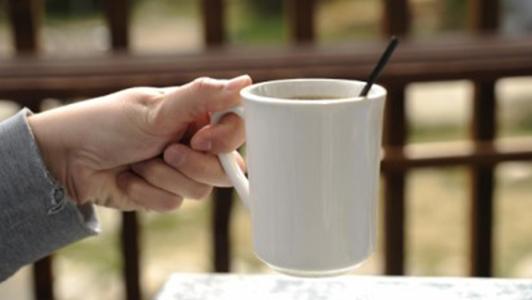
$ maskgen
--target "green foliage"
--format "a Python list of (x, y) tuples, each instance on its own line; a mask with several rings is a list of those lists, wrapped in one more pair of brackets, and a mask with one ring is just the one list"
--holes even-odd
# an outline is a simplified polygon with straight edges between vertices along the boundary
[(444, 126), (436, 126), (432, 127), (422, 126), (413, 126), (411, 123), (410, 128), (411, 134), (409, 137), (409, 143), (419, 143), (430, 142), (445, 141), (460, 140), (467, 139), (467, 133), (464, 128), (457, 126), (448, 125)]
[(68, 246), (59, 250), (60, 256), (69, 260), (78, 262), (85, 268), (91, 267), (98, 271), (103, 276), (112, 276), (121, 274), (122, 260), (119, 249), (115, 246), (119, 244), (118, 237), (118, 232), (115, 230), (112, 231), (108, 230), (100, 235), (98, 238), (88, 239), (82, 241)]
[(103, 0), (44, 0), (45, 6), (45, 10), (47, 15), (59, 17), (64, 16), (73, 16), (71, 15), (82, 16), (91, 15), (101, 11), (102, 9), (102, 4)]
[(234, 28), (231, 33), (231, 39), (233, 44), (258, 44), (273, 43), (286, 40), (287, 36), (283, 21), (281, 15), (272, 15), (270, 16), (264, 16), (252, 17), (244, 19), (240, 19), (246, 24), (235, 24)]
[(250, 0), (249, 4), (255, 13), (255, 14), (260, 15), (266, 15), (270, 16), (275, 15), (281, 15), (283, 10), (283, 0)]
[(532, 132), (532, 114), (530, 117), (524, 118), (519, 122), (518, 127), (522, 130), (526, 132)]
[(461, 29), (466, 27), (467, 13), (467, 5), (468, 1), (458, 0), (445, 0), (445, 13), (446, 17), (445, 17), (443, 26), (447, 29)]

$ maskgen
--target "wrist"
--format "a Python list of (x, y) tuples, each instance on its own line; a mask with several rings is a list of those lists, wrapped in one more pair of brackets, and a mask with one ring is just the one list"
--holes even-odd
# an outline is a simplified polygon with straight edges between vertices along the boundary
[(28, 117), (28, 123), (34, 136), (37, 145), (43, 162), (47, 170), (52, 177), (63, 186), (67, 187), (67, 147), (63, 145), (61, 132), (57, 131), (52, 118), (48, 118), (45, 114), (36, 114)]

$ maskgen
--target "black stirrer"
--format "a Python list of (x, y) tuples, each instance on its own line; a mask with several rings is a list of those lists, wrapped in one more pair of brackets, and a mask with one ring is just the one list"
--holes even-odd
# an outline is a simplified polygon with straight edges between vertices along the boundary
[(398, 40), (396, 36), (392, 36), (391, 40), (376, 66), (370, 75), (368, 79), (366, 84), (362, 90), (359, 96), (362, 97), (366, 97), (372, 86), (375, 82), (378, 76), (381, 72), (383, 70), (398, 44)]

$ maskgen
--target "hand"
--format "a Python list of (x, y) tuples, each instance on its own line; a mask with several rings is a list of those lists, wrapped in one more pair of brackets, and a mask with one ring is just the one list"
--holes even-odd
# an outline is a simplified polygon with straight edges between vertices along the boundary
[[(45, 163), (51, 173), (66, 189), (70, 197), (78, 204), (92, 202), (96, 204), (125, 210), (146, 209), (164, 211), (178, 208), (185, 197), (199, 199), (208, 195), (213, 186), (230, 186), (229, 182), (215, 154), (229, 152), (239, 147), (244, 141), (243, 121), (232, 113), (223, 118), (219, 124), (209, 125), (209, 113), (234, 107), (240, 103), (239, 91), (252, 82), (248, 76), (240, 76), (229, 81), (201, 78), (183, 86), (167, 88), (132, 88), (102, 97), (65, 106), (29, 117), (29, 123), (33, 131)], [(244, 165), (242, 158), (238, 158), (243, 169)]]

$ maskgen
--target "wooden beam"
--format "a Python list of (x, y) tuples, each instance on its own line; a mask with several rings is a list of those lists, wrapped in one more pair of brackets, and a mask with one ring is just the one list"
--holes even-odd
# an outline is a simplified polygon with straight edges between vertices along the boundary
[(207, 47), (215, 47), (222, 46), (226, 41), (225, 13), (225, 9), (224, 0), (203, 0), (202, 5), (203, 11), (202, 17), (204, 33), (204, 42)]
[(39, 50), (39, 36), (42, 14), (42, 2), (38, 0), (9, 0), (7, 3), (7, 9), (11, 25), (12, 33), (17, 54), (25, 55), (26, 54), (36, 54)]
[[(364, 79), (372, 69), (385, 43), (376, 43), (358, 47), (351, 46), (339, 47), (297, 47), (298, 49), (275, 49), (246, 51), (241, 49), (226, 49), (189, 55), (146, 56), (116, 55), (112, 58), (106, 57), (85, 61), (62, 59), (0, 60), (0, 97), (6, 99), (34, 101), (40, 97), (66, 98), (84, 96), (96, 96), (136, 85), (161, 86), (181, 84), (200, 76), (211, 76), (221, 78), (227, 78), (243, 73), (251, 74), (255, 81), (292, 77), (320, 77)], [(378, 81), (384, 84), (407, 84), (411, 82), (420, 82), (440, 80), (457, 80), (462, 79), (489, 80), (504, 77), (532, 75), (532, 40), (522, 39), (496, 38), (480, 39), (467, 39), (459, 45), (434, 43), (404, 42)]]
[(383, 0), (383, 10), (382, 27), (382, 31), (384, 36), (390, 36), (395, 35), (401, 37), (406, 37), (410, 30), (410, 13), (408, 0)]
[[(403, 275), (405, 271), (406, 239), (405, 229), (406, 219), (405, 199), (406, 171), (399, 169), (384, 173), (384, 181), (385, 185), (384, 194), (384, 226), (385, 230), (384, 234), (385, 254), (385, 274), (390, 275)], [(402, 147), (406, 142), (407, 134), (405, 104), (405, 86), (387, 86), (388, 93), (385, 111), (385, 126), (383, 143), (385, 147)]]
[(494, 166), (502, 162), (519, 161), (532, 161), (532, 138), (511, 138), (494, 141), (474, 142), (469, 141), (451, 142), (443, 142), (416, 144), (408, 145), (404, 147), (386, 147), (382, 163), (382, 167), (384, 171), (402, 170), (415, 168), (438, 167), (471, 166), (476, 166), (480, 167), (489, 166)]
[[(494, 176), (494, 165), (473, 167), (470, 172), (471, 184), (471, 221), (470, 274), (474, 276), (488, 277), (493, 275), (493, 208), (495, 183)], [(480, 79), (474, 80), (473, 116), (471, 126), (471, 138), (477, 141), (490, 141), (495, 138), (496, 130), (496, 101), (495, 88), (496, 78), (490, 80)], [(498, 29), (500, 17), (500, 0), (469, 0), (469, 17), (471, 30), (475, 33), (495, 33)]]
[(213, 272), (230, 272), (231, 268), (231, 242), (230, 227), (231, 213), (233, 205), (233, 194), (234, 192), (232, 188), (216, 188), (213, 195), (214, 197), (212, 205), (212, 234), (213, 242), (212, 246), (213, 256)]
[(52, 265), (53, 261), (52, 256), (47, 256), (34, 263), (33, 268), (33, 283), (34, 295), (35, 299), (42, 300), (55, 300), (54, 289), (54, 279), (52, 269)]
[[(230, 225), (233, 189), (216, 188), (213, 193), (212, 211), (211, 215), (212, 237), (211, 243), (212, 259), (213, 272), (229, 272), (231, 265)], [(224, 0), (203, 0), (202, 4), (203, 12), (202, 17), (204, 33), (204, 42), (206, 47), (212, 49), (222, 47), (226, 42), (225, 11)]]
[(298, 44), (303, 43), (310, 43), (315, 41), (315, 4), (316, 0), (286, 0), (285, 4), (287, 13), (286, 14), (289, 26), (291, 41)]
[(121, 241), (121, 249), (123, 260), (123, 272), (125, 287), (125, 299), (130, 300), (138, 300), (142, 299), (141, 285), (140, 280), (140, 248), (139, 246), (140, 234), (138, 222), (138, 217), (136, 212), (122, 212), (122, 227), (120, 239)]
[(500, 0), (469, 0), (468, 15), (469, 13), (469, 26), (472, 31), (476, 33), (494, 33), (499, 28), (501, 7)]
[(478, 277), (491, 277), (493, 274), (493, 237), (494, 233), (493, 226), (494, 194), (495, 185), (494, 178), (494, 166), (481, 166), (473, 168), (470, 173), (471, 181), (471, 211), (470, 215), (471, 225), (471, 234), (470, 255), (470, 267), (469, 272), (471, 276)]
[[(470, 256), (471, 262), (470, 269), (471, 275), (476, 276), (488, 277), (492, 275), (493, 245), (493, 213), (494, 191), (495, 187), (494, 180), (494, 166), (478, 166), (471, 169), (471, 239)], [(475, 82), (475, 87), (473, 103), (473, 115), (471, 127), (471, 135), (474, 140), (479, 141), (491, 141), (495, 138), (496, 130), (496, 105), (495, 80), (490, 81), (479, 81)]]
[(129, 50), (130, 42), (130, 34), (129, 30), (131, 9), (131, 5), (130, 0), (113, 0), (109, 1), (103, 1), (107, 24), (110, 34), (112, 50), (116, 52), (124, 52)]

